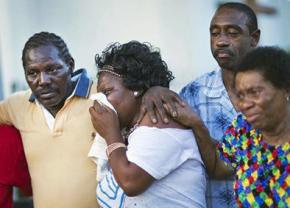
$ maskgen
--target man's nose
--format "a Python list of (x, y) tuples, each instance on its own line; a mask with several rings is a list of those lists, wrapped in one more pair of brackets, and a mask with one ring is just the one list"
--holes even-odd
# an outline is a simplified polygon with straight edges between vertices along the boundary
[(222, 33), (221, 33), (218, 38), (217, 41), (217, 46), (222, 47), (228, 46), (230, 41), (229, 40), (228, 36), (226, 34)]
[(44, 85), (50, 83), (50, 76), (45, 72), (41, 72), (40, 74), (40, 78), (39, 83), (40, 85)]

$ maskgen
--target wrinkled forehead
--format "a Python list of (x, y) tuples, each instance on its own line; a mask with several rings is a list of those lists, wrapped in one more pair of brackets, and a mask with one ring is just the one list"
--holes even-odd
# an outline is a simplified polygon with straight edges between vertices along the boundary
[(216, 12), (211, 21), (210, 26), (211, 28), (214, 27), (236, 26), (237, 26), (244, 29), (247, 28), (248, 28), (248, 16), (243, 12), (239, 11), (235, 9), (229, 8), (222, 8), (217, 11)]
[(235, 86), (237, 89), (240, 88), (248, 88), (252, 86), (260, 85), (265, 83), (269, 83), (271, 82), (267, 80), (262, 72), (258, 70), (253, 69), (251, 70), (239, 72), (235, 75)]

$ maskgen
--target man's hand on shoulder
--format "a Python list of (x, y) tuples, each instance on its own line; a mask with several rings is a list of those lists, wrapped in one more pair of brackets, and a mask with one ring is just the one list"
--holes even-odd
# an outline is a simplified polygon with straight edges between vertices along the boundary
[(180, 107), (184, 106), (185, 104), (182, 99), (178, 96), (178, 94), (172, 91), (167, 88), (158, 86), (154, 86), (147, 90), (145, 94), (143, 95), (141, 109), (138, 121), (138, 123), (140, 122), (146, 113), (148, 113), (150, 118), (153, 123), (157, 123), (157, 114), (159, 114), (161, 118), (164, 123), (168, 123), (168, 114), (174, 118), (176, 117), (178, 113), (177, 108)]

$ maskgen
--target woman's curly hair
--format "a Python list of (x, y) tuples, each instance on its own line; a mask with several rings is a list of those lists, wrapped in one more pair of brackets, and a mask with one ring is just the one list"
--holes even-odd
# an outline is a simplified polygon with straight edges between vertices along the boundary
[(235, 72), (235, 77), (239, 72), (256, 71), (261, 73), (265, 79), (271, 83), (275, 87), (279, 89), (283, 89), (289, 91), (290, 91), (290, 57), (287, 52), (282, 49), (278, 47), (272, 46), (266, 46), (262, 47), (258, 47), (247, 53), (239, 63), (236, 67)]
[(131, 41), (125, 44), (115, 43), (112, 44), (102, 52), (102, 55), (95, 55), (95, 61), (97, 66), (100, 70), (104, 65), (110, 65), (114, 68), (114, 72), (115, 72), (121, 75), (123, 79), (123, 83), (128, 89), (133, 90), (146, 90), (153, 86), (158, 86), (169, 87), (170, 81), (174, 79), (172, 72), (168, 70), (167, 64), (162, 60), (159, 50), (155, 48), (153, 48), (151, 44), (147, 43), (141, 43), (137, 41)]

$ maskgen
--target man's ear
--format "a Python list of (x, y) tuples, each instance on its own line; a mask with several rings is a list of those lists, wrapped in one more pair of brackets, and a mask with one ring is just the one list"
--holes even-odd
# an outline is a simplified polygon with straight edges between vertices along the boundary
[(73, 58), (72, 57), (68, 64), (69, 65), (70, 73), (73, 73), (75, 67), (75, 63)]
[(257, 46), (260, 39), (260, 33), (261, 33), (259, 29), (255, 30), (255, 31), (251, 33), (251, 45), (252, 47), (256, 47)]

